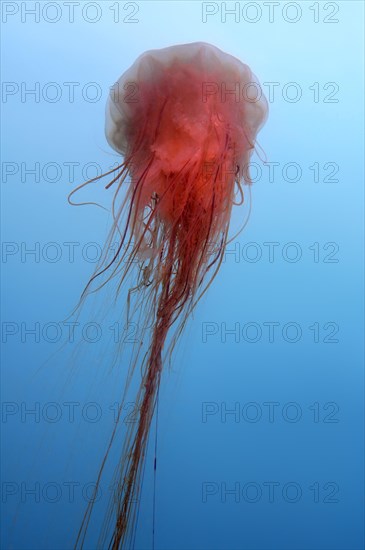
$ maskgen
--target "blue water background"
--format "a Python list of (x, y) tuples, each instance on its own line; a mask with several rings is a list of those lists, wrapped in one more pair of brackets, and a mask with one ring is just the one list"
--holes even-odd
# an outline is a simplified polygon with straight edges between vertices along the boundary
[[(274, 172), (254, 154), (256, 178), (252, 190), (252, 213), (245, 231), (229, 245), (220, 273), (193, 315), (164, 375), (159, 402), (155, 549), (177, 550), (295, 550), (363, 549), (363, 404), (363, 212), (364, 208), (363, 139), (363, 2), (322, 2), (238, 3), (238, 13), (224, 17), (224, 3), (178, 2), (80, 2), (75, 5), (73, 23), (65, 2), (52, 2), (39, 18), (25, 13), (23, 7), (34, 8), (34, 2), (3, 2), (3, 80), (8, 84), (3, 101), (2, 180), (3, 292), (2, 296), (3, 346), (3, 447), (2, 548), (24, 549), (71, 549), (113, 422), (115, 405), (120, 399), (127, 358), (112, 367), (114, 323), (124, 323), (121, 305), (110, 305), (105, 322), (97, 316), (98, 307), (87, 303), (74, 338), (78, 340), (86, 323), (97, 322), (102, 334), (95, 343), (84, 342), (74, 362), (70, 357), (73, 345), (59, 349), (68, 331), (64, 323), (94, 268), (93, 258), (106, 237), (111, 217), (101, 208), (68, 206), (67, 196), (71, 189), (96, 173), (94, 163), (106, 170), (118, 160), (104, 139), (104, 108), (109, 88), (143, 51), (197, 40), (212, 43), (250, 65), (270, 97), (270, 116), (258, 139)], [(152, 548), (153, 448), (149, 447), (135, 548)], [(94, 549), (109, 495), (112, 467), (122, 446), (119, 439), (108, 469), (85, 547)], [(108, 205), (111, 196), (97, 183), (81, 196)], [(238, 228), (248, 211), (235, 208), (232, 229)], [(74, 83), (74, 101), (69, 98), (70, 83)], [(34, 326), (38, 332), (35, 336), (25, 332)], [(40, 91), (33, 95), (23, 93), (32, 88)], [(26, 170), (40, 170), (39, 177)]]

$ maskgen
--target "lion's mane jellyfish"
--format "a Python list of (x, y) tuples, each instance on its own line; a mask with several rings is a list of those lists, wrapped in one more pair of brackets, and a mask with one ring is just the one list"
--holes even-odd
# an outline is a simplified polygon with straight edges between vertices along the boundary
[[(241, 182), (251, 184), (247, 166), (255, 146), (256, 136), (267, 115), (267, 102), (255, 77), (248, 66), (237, 59), (206, 43), (193, 43), (145, 52), (120, 78), (111, 91), (106, 110), (106, 136), (110, 145), (125, 158), (121, 164), (109, 173), (114, 177), (106, 187), (116, 186), (113, 204), (113, 224), (108, 242), (118, 240), (118, 249), (111, 259), (105, 256), (84, 291), (84, 297), (104, 273), (108, 278), (100, 286), (118, 275), (118, 290), (137, 261), (140, 268), (138, 281), (128, 294), (128, 303), (133, 292), (143, 289), (143, 304), (146, 326), (152, 327), (147, 353), (140, 360), (142, 380), (136, 399), (139, 412), (138, 422), (129, 425), (122, 458), (117, 474), (119, 490), (114, 503), (112, 532), (109, 548), (118, 549), (126, 542), (135, 522), (136, 508), (130, 504), (138, 497), (150, 426), (154, 413), (163, 363), (166, 359), (164, 347), (168, 334), (171, 339), (166, 355), (170, 354), (188, 316), (219, 270), (227, 240), (233, 204), (242, 203), (244, 196)], [(77, 546), (82, 546), (91, 514), (89, 506), (80, 529)], [(118, 195), (125, 187), (125, 196), (118, 208)], [(211, 243), (215, 244), (213, 254)]]

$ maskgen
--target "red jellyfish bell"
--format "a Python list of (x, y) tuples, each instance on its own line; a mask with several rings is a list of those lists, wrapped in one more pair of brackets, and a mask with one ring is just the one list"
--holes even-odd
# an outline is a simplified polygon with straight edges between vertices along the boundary
[[(242, 180), (250, 184), (247, 166), (255, 145), (256, 136), (267, 115), (267, 103), (250, 68), (237, 59), (206, 43), (193, 43), (145, 52), (121, 77), (110, 93), (106, 111), (106, 136), (111, 146), (124, 157), (124, 162), (112, 172), (118, 173), (108, 186), (117, 185), (113, 205), (114, 222), (108, 242), (119, 238), (119, 248), (112, 259), (105, 259), (84, 290), (103, 273), (109, 273), (109, 278), (120, 274), (119, 287), (134, 264), (140, 261), (141, 271), (140, 281), (132, 291), (144, 290), (142, 307), (146, 318), (145, 327), (152, 326), (148, 351), (142, 360), (142, 382), (136, 400), (140, 412), (138, 422), (129, 425), (123, 456), (118, 472), (119, 490), (115, 504), (115, 517), (110, 548), (119, 549), (134, 526), (135, 510), (130, 502), (137, 498), (140, 487), (143, 461), (160, 381), (164, 345), (170, 328), (174, 325), (169, 354), (189, 314), (218, 271), (226, 243), (237, 184), (243, 203)], [(128, 180), (129, 187), (122, 205), (116, 209), (117, 195)], [(77, 542), (83, 542), (91, 511), (88, 509)], [(217, 245), (212, 255), (212, 242)]]

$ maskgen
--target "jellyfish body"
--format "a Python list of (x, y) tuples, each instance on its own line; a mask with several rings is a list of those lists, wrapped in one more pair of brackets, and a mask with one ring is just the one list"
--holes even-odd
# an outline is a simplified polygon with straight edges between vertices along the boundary
[[(255, 146), (256, 136), (267, 115), (267, 103), (250, 68), (237, 59), (206, 43), (194, 43), (145, 52), (121, 77), (111, 91), (106, 108), (106, 137), (111, 146), (125, 158), (113, 183), (117, 185), (116, 196), (129, 175), (129, 187), (123, 204), (114, 214), (113, 236), (119, 234), (119, 247), (114, 257), (103, 265), (92, 278), (92, 282), (104, 272), (119, 273), (123, 261), (122, 281), (136, 259), (144, 266), (142, 285), (148, 289), (147, 303), (152, 329), (148, 352), (142, 362), (142, 383), (136, 399), (139, 410), (139, 422), (130, 429), (119, 472), (119, 492), (116, 505), (116, 515), (110, 547), (116, 550), (123, 544), (134, 520), (131, 501), (137, 497), (140, 486), (142, 464), (145, 456), (149, 430), (154, 412), (163, 362), (164, 345), (172, 325), (175, 342), (190, 313), (218, 270), (227, 240), (232, 208), (238, 186), (242, 196), (241, 180), (250, 185), (248, 163)], [(126, 242), (129, 246), (127, 255), (121, 248)], [(120, 226), (124, 214), (124, 226)]]

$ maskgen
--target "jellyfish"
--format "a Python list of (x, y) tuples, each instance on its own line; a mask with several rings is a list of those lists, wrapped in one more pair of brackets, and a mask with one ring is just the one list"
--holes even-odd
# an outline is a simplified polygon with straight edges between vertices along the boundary
[[(100, 282), (98, 289), (116, 276), (119, 291), (128, 274), (138, 264), (138, 281), (128, 292), (128, 316), (133, 296), (142, 292), (144, 298), (138, 302), (144, 313), (145, 327), (150, 326), (148, 349), (142, 357), (138, 352), (130, 368), (129, 381), (138, 360), (141, 371), (141, 383), (135, 399), (139, 413), (138, 422), (129, 425), (118, 470), (118, 491), (113, 503), (111, 535), (108, 547), (117, 550), (124, 546), (135, 525), (136, 509), (131, 503), (137, 499), (140, 491), (142, 471), (164, 363), (168, 360), (189, 316), (218, 273), (228, 239), (233, 204), (243, 204), (245, 195), (242, 183), (251, 186), (248, 165), (256, 143), (256, 137), (267, 116), (268, 106), (257, 79), (246, 64), (210, 44), (197, 42), (144, 52), (112, 87), (107, 103), (105, 132), (108, 143), (124, 159), (117, 167), (91, 181), (113, 175), (106, 188), (115, 188), (112, 204), (113, 222), (107, 242), (117, 239), (118, 247), (112, 257), (105, 254), (82, 294), (82, 299)], [(93, 506), (89, 503), (78, 536), (76, 547), (82, 547)], [(105, 462), (105, 457), (99, 473), (98, 484)], [(109, 448), (115, 436), (114, 429)], [(124, 189), (124, 199), (119, 200)]]

